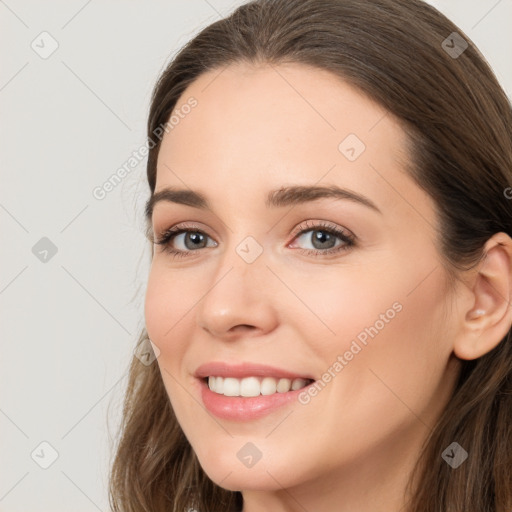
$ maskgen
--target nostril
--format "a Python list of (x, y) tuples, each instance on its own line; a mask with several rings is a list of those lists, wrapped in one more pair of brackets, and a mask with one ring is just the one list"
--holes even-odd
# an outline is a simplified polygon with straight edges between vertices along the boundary
[(253, 330), (255, 327), (251, 325), (245, 324), (241, 324), (232, 328), (232, 330), (240, 330), (238, 329), (247, 330)]

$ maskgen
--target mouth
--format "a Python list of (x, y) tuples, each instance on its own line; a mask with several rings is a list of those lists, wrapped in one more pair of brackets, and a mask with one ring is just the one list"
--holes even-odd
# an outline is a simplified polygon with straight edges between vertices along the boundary
[(266, 396), (273, 395), (277, 393), (286, 393), (290, 391), (297, 391), (311, 384), (315, 380), (307, 378), (294, 378), (292, 379), (284, 377), (280, 378), (255, 376), (250, 376), (242, 378), (215, 376), (209, 376), (202, 379), (211, 391), (217, 394), (232, 397), (254, 397), (262, 395)]
[(287, 407), (293, 406), (303, 389), (313, 384), (315, 380), (312, 375), (290, 371), (285, 369), (256, 363), (244, 362), (236, 364), (229, 364), (225, 362), (211, 362), (202, 365), (196, 369), (194, 376), (200, 385), (198, 390), (201, 400), (208, 411), (219, 418), (232, 421), (243, 422), (252, 421)]

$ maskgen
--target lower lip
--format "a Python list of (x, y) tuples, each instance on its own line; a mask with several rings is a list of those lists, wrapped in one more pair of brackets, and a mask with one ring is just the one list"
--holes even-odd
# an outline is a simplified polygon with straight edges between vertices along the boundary
[(306, 386), (298, 390), (281, 393), (275, 393), (271, 395), (261, 395), (254, 397), (231, 397), (219, 394), (210, 390), (206, 382), (200, 379), (202, 401), (207, 409), (218, 418), (237, 421), (248, 421), (260, 418), (298, 399), (298, 395), (310, 386)]

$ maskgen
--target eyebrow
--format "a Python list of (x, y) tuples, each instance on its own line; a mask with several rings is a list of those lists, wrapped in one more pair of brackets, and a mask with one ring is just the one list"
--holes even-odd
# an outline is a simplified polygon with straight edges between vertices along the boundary
[[(363, 205), (379, 213), (383, 212), (369, 199), (362, 195), (350, 190), (341, 188), (335, 185), (327, 186), (290, 186), (271, 191), (268, 193), (265, 205), (268, 208), (272, 208), (292, 206), (326, 198), (346, 200), (352, 201)], [(173, 187), (166, 187), (155, 193), (148, 200), (145, 207), (145, 213), (147, 220), (151, 219), (155, 205), (160, 202), (168, 202), (185, 205), (204, 210), (209, 210), (210, 206), (205, 196), (199, 192), (188, 189), (180, 189)]]

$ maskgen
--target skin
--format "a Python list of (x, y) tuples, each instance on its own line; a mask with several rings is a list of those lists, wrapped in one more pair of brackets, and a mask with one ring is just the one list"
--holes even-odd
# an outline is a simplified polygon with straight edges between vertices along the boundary
[[(211, 211), (165, 202), (156, 204), (151, 222), (155, 235), (181, 222), (195, 223), (207, 237), (209, 247), (194, 250), (184, 245), (184, 234), (174, 240), (173, 247), (188, 252), (184, 258), (174, 258), (155, 244), (146, 296), (145, 313), (148, 335), (161, 352), (157, 360), (175, 414), (207, 475), (221, 487), (244, 492), (244, 512), (283, 511), (397, 512), (405, 504), (404, 489), (418, 453), (450, 396), (461, 365), (455, 350), (470, 358), (491, 349), (510, 325), (510, 310), (506, 305), (494, 316), (502, 322), (487, 338), (483, 326), (488, 316), (472, 315), (476, 307), (501, 307), (486, 287), (486, 294), (475, 295), (478, 273), (472, 273), (466, 284), (449, 288), (434, 229), (437, 223), (433, 200), (404, 172), (407, 155), (405, 133), (392, 115), (332, 74), (296, 64), (278, 66), (238, 64), (200, 76), (182, 95), (176, 109), (193, 95), (199, 104), (164, 136), (158, 158), (156, 192), (167, 186), (196, 189), (208, 197)], [(253, 362), (281, 367), (319, 379), (365, 328), (371, 326), (397, 302), (402, 308), (307, 405), (294, 402), (254, 421), (238, 422), (214, 418), (202, 405), (198, 383), (193, 374), (199, 365), (210, 361)], [(351, 200), (325, 199), (289, 207), (265, 208), (267, 191), (292, 185), (337, 185), (365, 196), (378, 206), (380, 213)], [(315, 249), (310, 238), (315, 229), (295, 238), (296, 227), (307, 228), (319, 220), (354, 234), (357, 245), (335, 254), (303, 254), (300, 249)], [(338, 150), (339, 143), (352, 132), (367, 148), (353, 163)], [(248, 235), (258, 242), (264, 252), (250, 265), (235, 250)], [(248, 442), (255, 444), (263, 456), (251, 469), (243, 466), (236, 453)], [(486, 261), (504, 275), (510, 276), (510, 243), (507, 250)], [(508, 280), (498, 291), (509, 297), (510, 288)]]

